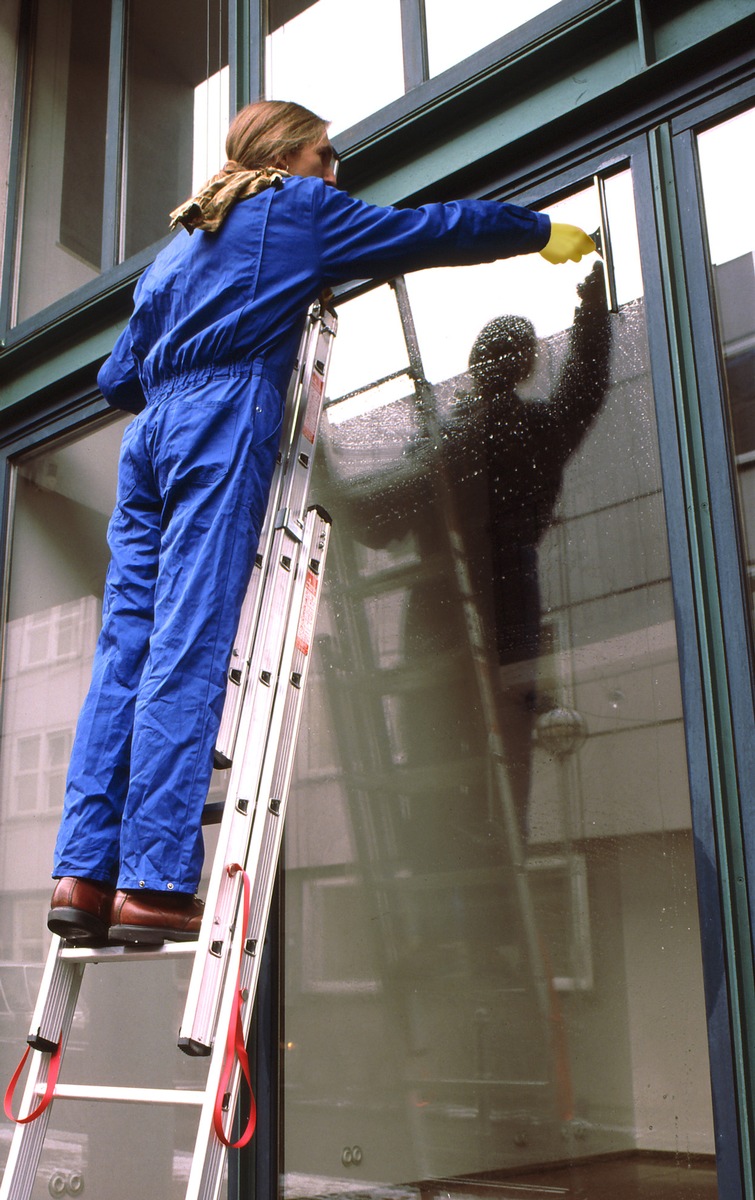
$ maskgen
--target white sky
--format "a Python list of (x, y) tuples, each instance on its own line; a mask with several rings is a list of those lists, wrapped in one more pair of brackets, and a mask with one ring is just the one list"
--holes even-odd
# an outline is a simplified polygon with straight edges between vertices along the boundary
[(753, 251), (754, 241), (752, 215), (755, 198), (755, 108), (699, 135), (698, 146), (711, 257), (713, 264), (724, 262)]

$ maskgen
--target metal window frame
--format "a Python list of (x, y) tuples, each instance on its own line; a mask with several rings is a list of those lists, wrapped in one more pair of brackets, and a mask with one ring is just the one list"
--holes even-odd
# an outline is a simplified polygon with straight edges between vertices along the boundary
[(750, 1144), (743, 1175), (748, 1197), (755, 1194), (753, 1176), (755, 1073), (755, 1004), (752, 957), (755, 940), (755, 813), (749, 799), (755, 793), (755, 691), (755, 643), (746, 573), (746, 555), (727, 402), (725, 378), (714, 301), (712, 270), (708, 262), (704, 209), (696, 141), (697, 133), (755, 106), (755, 84), (751, 82), (724, 96), (717, 96), (673, 122), (662, 156), (663, 180), (676, 222), (671, 252), (683, 266), (684, 301), (688, 307), (688, 332), (680, 349), (681, 367), (695, 384), (684, 412), (686, 440), (683, 444), (693, 482), (697, 485), (697, 516), (702, 527), (696, 584), (706, 617), (706, 634), (711, 641), (710, 676), (702, 696), (707, 710), (709, 762), (721, 798), (715, 814), (717, 839), (724, 857), (719, 882), (728, 924), (725, 954), (737, 956), (738, 971), (730, 970), (736, 989), (733, 1018), (744, 1027), (737, 1045), (739, 1123)]

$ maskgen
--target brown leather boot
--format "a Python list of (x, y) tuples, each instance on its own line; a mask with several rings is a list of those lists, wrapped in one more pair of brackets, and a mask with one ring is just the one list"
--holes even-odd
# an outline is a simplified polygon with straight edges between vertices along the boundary
[(117, 890), (113, 903), (109, 938), (111, 942), (134, 944), (160, 944), (165, 941), (191, 941), (198, 937), (204, 908), (203, 903), (194, 896), (188, 894), (158, 891), (131, 891)]
[(86, 945), (103, 945), (107, 942), (111, 907), (115, 891), (111, 885), (101, 881), (72, 877), (62, 877), (57, 882), (53, 892), (47, 923), (52, 932), (67, 940)]

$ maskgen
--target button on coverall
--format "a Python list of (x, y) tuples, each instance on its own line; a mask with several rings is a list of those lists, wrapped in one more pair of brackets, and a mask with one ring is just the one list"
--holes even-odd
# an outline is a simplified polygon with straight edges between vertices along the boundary
[(137, 283), (133, 317), (100, 372), (98, 383), (109, 404), (138, 414), (125, 431), (120, 458), (116, 507), (107, 534), (111, 554), (91, 686), (80, 716), (72, 753), (53, 873), (102, 880), (124, 887), (195, 893), (202, 866), (201, 814), (211, 778), (214, 744), (222, 711), (230, 652), (266, 506), (279, 437), (283, 404), (307, 308), (324, 287), (355, 278), (384, 278), (421, 268), (479, 263), (543, 249), (551, 233), (548, 217), (515, 206), (483, 201), (463, 201), (402, 210), (370, 206), (314, 178), (293, 177), (233, 206), (217, 233), (181, 231)]

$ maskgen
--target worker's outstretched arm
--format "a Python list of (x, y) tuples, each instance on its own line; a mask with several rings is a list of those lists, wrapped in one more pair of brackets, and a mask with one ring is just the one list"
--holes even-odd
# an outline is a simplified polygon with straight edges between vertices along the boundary
[(573, 225), (561, 223), (552, 223), (550, 237), (546, 245), (539, 253), (549, 262), (553, 264), (560, 264), (569, 261), (579, 262), (584, 255), (591, 253), (596, 249), (593, 239), (580, 228)]

